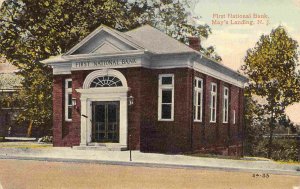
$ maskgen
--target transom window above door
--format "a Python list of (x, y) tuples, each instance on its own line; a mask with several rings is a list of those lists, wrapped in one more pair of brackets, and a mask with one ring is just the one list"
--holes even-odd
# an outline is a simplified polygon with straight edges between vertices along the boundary
[(123, 85), (120, 79), (116, 77), (112, 76), (101, 76), (96, 78), (91, 82), (90, 87), (90, 88), (105, 87), (119, 87), (123, 86)]

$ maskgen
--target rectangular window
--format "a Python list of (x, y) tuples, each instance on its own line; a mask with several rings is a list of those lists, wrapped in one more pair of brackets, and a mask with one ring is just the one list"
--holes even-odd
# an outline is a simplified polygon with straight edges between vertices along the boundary
[(211, 93), (210, 97), (211, 95), (210, 102), (210, 122), (216, 122), (217, 105), (217, 84), (215, 83), (211, 83)]
[(71, 121), (72, 119), (72, 80), (70, 79), (66, 79), (65, 82), (65, 120), (67, 121)]
[(203, 101), (203, 80), (201, 79), (196, 77), (194, 81), (194, 121), (198, 121), (200, 122), (202, 121)]
[(164, 75), (159, 75), (159, 88), (158, 111), (158, 119), (164, 121), (172, 121), (174, 118), (174, 75), (172, 74), (162, 74)]
[(233, 124), (236, 124), (236, 113), (234, 109), (233, 112)]
[(223, 123), (228, 123), (228, 115), (229, 99), (229, 89), (226, 87), (224, 87), (223, 96)]

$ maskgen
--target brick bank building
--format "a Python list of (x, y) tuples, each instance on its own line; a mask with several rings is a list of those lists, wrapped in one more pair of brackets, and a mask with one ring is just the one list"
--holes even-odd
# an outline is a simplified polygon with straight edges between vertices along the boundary
[(145, 26), (123, 33), (104, 26), (98, 28), (65, 54), (42, 61), (53, 68), (53, 126), (54, 146), (72, 146), (79, 149), (94, 148), (104, 148), (118, 150), (134, 149), (144, 152), (152, 152), (175, 153), (195, 151), (208, 152), (216, 152), (224, 154), (242, 154), (243, 124), (244, 84), (248, 80), (238, 73), (202, 55), (196, 50), (200, 45), (196, 38), (191, 38), (190, 47), (170, 37), (149, 25)]

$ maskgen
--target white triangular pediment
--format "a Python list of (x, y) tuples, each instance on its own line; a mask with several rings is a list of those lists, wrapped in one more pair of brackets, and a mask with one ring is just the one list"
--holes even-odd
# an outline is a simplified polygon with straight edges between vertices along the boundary
[(95, 49), (92, 53), (100, 54), (109, 53), (113, 53), (122, 51), (122, 50), (110, 43), (105, 41), (105, 42), (102, 43), (99, 47)]
[(143, 49), (142, 47), (131, 40), (130, 37), (125, 34), (104, 26), (101, 26), (85, 38), (64, 55), (70, 55), (91, 54), (100, 54), (115, 53), (124, 51), (128, 51), (139, 50)]

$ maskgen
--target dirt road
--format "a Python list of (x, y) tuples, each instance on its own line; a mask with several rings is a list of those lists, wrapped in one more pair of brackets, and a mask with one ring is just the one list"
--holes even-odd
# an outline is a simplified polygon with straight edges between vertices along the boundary
[(81, 188), (97, 188), (104, 189), (108, 188), (135, 189), (153, 189), (162, 188), (183, 189), (187, 188), (204, 189), (265, 189), (269, 188), (276, 189), (296, 189), (300, 188), (300, 176), (278, 175), (263, 173), (258, 173), (258, 175), (252, 175), (256, 173), (238, 172), (233, 172), (217, 171), (197, 169), (184, 169), (158, 168), (127, 166), (105, 165), (98, 164), (78, 163), (54, 162), (23, 160), (0, 160), (0, 189), (21, 189), (26, 188), (30, 189), (41, 188), (53, 188), (57, 189), (62, 188), (70, 188), (74, 189)]

